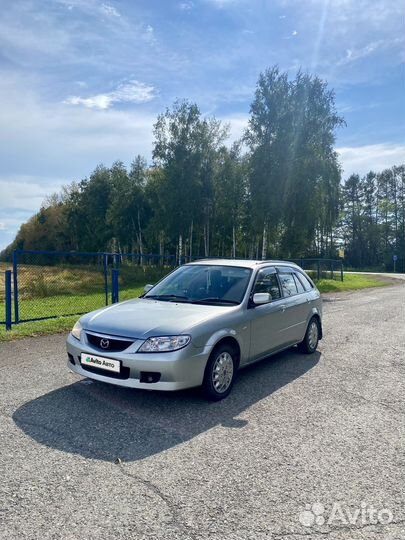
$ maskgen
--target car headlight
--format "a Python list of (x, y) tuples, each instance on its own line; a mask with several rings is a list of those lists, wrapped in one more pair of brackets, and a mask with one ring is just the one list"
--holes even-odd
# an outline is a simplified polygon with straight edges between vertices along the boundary
[(77, 321), (72, 329), (71, 333), (73, 336), (74, 337), (79, 340), (81, 339), (81, 334), (82, 326), (80, 323), (80, 321)]
[(147, 339), (141, 346), (138, 350), (138, 352), (166, 352), (178, 350), (184, 347), (189, 344), (191, 340), (191, 336), (187, 335), (181, 335), (177, 336), (166, 336), (152, 337)]

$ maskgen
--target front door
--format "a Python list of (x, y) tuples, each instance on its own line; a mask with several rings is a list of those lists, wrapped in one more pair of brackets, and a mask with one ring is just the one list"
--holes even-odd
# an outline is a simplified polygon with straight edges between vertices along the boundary
[(251, 322), (251, 334), (250, 361), (256, 360), (269, 354), (283, 346), (284, 333), (284, 329), (286, 322), (286, 308), (284, 299), (282, 296), (276, 269), (273, 267), (267, 267), (259, 270), (251, 295), (251, 299), (255, 293), (269, 293), (271, 298), (270, 303), (254, 306), (253, 303), (248, 311)]

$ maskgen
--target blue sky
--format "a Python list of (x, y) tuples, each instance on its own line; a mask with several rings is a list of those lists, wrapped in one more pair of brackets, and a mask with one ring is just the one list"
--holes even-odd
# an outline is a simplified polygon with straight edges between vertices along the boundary
[(62, 185), (86, 177), (99, 162), (109, 165), (118, 158), (128, 164), (138, 152), (151, 159), (152, 127), (157, 115), (178, 98), (187, 98), (198, 103), (204, 114), (213, 115), (230, 123), (231, 140), (239, 137), (245, 127), (258, 74), (267, 67), (277, 64), (293, 76), (300, 67), (327, 80), (336, 93), (337, 106), (348, 125), (337, 132), (337, 146), (346, 176), (354, 171), (362, 173), (405, 162), (404, 22), (405, 4), (397, 0), (110, 0), (14, 0), (3, 7), (0, 16), (0, 97), (1, 101), (0, 162), (0, 250), (12, 240), (19, 226), (38, 210), (44, 198)]

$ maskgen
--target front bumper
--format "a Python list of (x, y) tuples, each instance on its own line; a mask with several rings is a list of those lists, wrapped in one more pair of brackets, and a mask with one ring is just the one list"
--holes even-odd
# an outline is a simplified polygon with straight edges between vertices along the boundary
[[(94, 347), (88, 343), (82, 331), (82, 337), (80, 341), (75, 338), (70, 334), (67, 339), (68, 367), (74, 372), (82, 376), (103, 382), (130, 388), (151, 389), (171, 391), (200, 386), (203, 381), (205, 367), (209, 356), (209, 351), (194, 347), (192, 343), (181, 350), (164, 353), (106, 352)], [(121, 361), (121, 374), (119, 377), (107, 371), (100, 373), (101, 370), (90, 370), (82, 366), (80, 362), (81, 352)], [(160, 373), (159, 382), (140, 382), (141, 372), (147, 372)]]

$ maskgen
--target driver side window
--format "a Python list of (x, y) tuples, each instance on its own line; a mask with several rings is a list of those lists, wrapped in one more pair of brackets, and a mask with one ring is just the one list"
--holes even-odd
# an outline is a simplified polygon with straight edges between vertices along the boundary
[(273, 268), (266, 268), (259, 271), (256, 282), (254, 287), (253, 294), (260, 293), (269, 293), (272, 301), (281, 298), (281, 294), (276, 272)]

